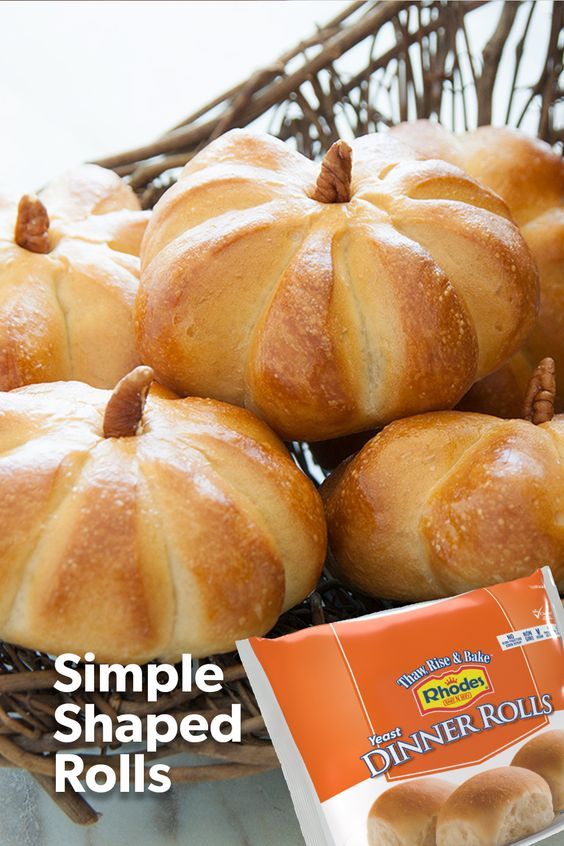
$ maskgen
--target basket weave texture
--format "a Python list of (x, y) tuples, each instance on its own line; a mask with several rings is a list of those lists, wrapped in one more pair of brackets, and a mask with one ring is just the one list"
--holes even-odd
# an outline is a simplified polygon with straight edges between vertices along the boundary
[[(322, 156), (335, 140), (378, 131), (400, 121), (432, 116), (458, 132), (491, 122), (521, 127), (561, 148), (564, 130), (557, 122), (563, 111), (562, 54), (564, 43), (564, 2), (457, 2), (406, 2), (353, 2), (306, 40), (178, 124), (154, 143), (98, 161), (126, 178), (139, 195), (145, 208), (151, 208), (175, 179), (180, 168), (212, 140), (231, 128), (254, 124), (295, 145), (298, 150), (313, 158)], [(210, 658), (224, 667), (226, 683), (221, 694), (207, 695), (174, 691), (149, 704), (140, 694), (92, 693), (59, 694), (51, 688), (57, 676), (52, 658), (8, 643), (0, 644), (0, 765), (27, 769), (72, 820), (83, 825), (97, 821), (97, 814), (79, 793), (54, 793), (55, 752), (78, 750), (54, 740), (55, 710), (62, 702), (92, 703), (114, 718), (120, 713), (148, 714), (165, 711), (180, 720), (191, 712), (211, 717), (240, 702), (243, 716), (243, 743), (222, 745), (212, 741), (194, 745), (179, 741), (146, 755), (146, 763), (183, 752), (197, 753), (204, 759), (199, 766), (174, 765), (169, 774), (174, 781), (224, 780), (265, 771), (279, 765), (237, 654)], [(382, 608), (382, 604), (355, 594), (324, 575), (318, 589), (308, 600), (282, 617), (272, 635), (281, 635), (312, 625), (345, 619)], [(117, 755), (130, 749), (79, 744), (86, 767), (101, 763), (119, 767)], [(314, 462), (306, 444), (292, 444), (296, 460), (315, 482), (323, 472)]]

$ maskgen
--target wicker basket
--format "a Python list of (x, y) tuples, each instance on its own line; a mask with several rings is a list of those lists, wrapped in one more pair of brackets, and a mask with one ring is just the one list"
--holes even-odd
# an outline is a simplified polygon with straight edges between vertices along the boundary
[[(185, 120), (154, 143), (98, 162), (127, 178), (148, 209), (153, 206), (183, 165), (211, 140), (231, 128), (256, 123), (311, 157), (320, 157), (337, 138), (362, 135), (408, 119), (433, 116), (457, 131), (492, 122), (521, 126), (552, 144), (562, 146), (564, 131), (557, 124), (557, 110), (563, 108), (561, 87), (564, 8), (562, 2), (494, 2), (498, 22), (483, 44), (484, 8), (493, 2), (406, 2), (391, 0), (387, 2), (354, 2), (307, 40)], [(276, 768), (277, 759), (264, 730), (264, 725), (237, 654), (213, 658), (225, 668), (226, 685), (222, 693), (210, 696), (176, 692), (161, 696), (157, 703), (148, 703), (138, 694), (94, 694), (81, 691), (70, 697), (52, 690), (56, 675), (51, 657), (5, 643), (0, 645), (0, 765), (27, 769), (74, 822), (85, 824), (96, 822), (97, 814), (80, 795), (70, 791), (58, 795), (54, 789), (55, 755), (59, 748), (70, 752), (71, 746), (54, 741), (56, 707), (71, 698), (81, 706), (90, 701), (106, 714), (166, 712), (181, 719), (189, 713), (216, 714), (237, 702), (242, 705), (244, 738), (242, 744), (220, 744), (210, 741), (194, 746), (180, 741), (145, 756), (147, 761), (184, 752), (200, 754), (204, 760), (200, 766), (173, 766), (169, 775), (176, 781), (224, 780)], [(305, 602), (282, 617), (272, 635), (279, 635), (322, 622), (350, 618), (384, 606), (354, 593), (324, 575), (316, 592)], [(86, 767), (103, 762), (118, 767), (119, 746), (79, 745)], [(292, 444), (295, 458), (315, 482), (324, 475), (305, 444)], [(537, 70), (523, 62), (524, 55), (536, 57)], [(526, 47), (534, 41), (532, 53)]]

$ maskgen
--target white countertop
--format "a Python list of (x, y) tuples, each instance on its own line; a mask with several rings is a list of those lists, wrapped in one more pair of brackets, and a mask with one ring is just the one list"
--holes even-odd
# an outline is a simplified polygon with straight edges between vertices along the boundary
[(173, 785), (168, 793), (159, 795), (147, 793), (142, 795), (116, 793), (89, 797), (91, 805), (103, 815), (94, 826), (79, 827), (70, 822), (30, 776), (20, 771), (2, 770), (0, 774), (0, 846), (134, 846), (232, 846), (304, 846), (287, 789), (280, 771), (224, 783)]
[[(280, 770), (231, 782), (194, 785), (174, 785), (168, 793), (159, 795), (145, 794), (141, 796), (113, 794), (91, 796), (91, 804), (104, 815), (94, 826), (77, 827), (65, 817), (26, 773), (3, 769), (0, 773), (0, 846), (157, 846), (233, 846), (304, 846), (285, 783)], [(564, 846), (564, 832), (543, 841), (544, 846)]]

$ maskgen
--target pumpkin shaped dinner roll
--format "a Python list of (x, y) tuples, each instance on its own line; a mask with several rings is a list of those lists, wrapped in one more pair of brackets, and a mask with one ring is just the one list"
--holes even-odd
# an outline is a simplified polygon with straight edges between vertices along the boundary
[(0, 197), (0, 391), (33, 383), (75, 379), (100, 387), (110, 388), (138, 363), (133, 325), (133, 307), (138, 285), (140, 243), (148, 218), (131, 189), (113, 172), (94, 165), (83, 165), (70, 171), (44, 189), (38, 196)]
[[(427, 158), (440, 158), (459, 166), (497, 194), (506, 202), (534, 258), (539, 270), (541, 297), (538, 321), (517, 355), (495, 373), (478, 382), (464, 400), (464, 408), (509, 417), (514, 416), (520, 404), (524, 372), (527, 380), (540, 359), (548, 355), (564, 365), (564, 160), (561, 153), (545, 142), (509, 127), (484, 126), (457, 136), (432, 121), (421, 120), (411, 123), (403, 123), (390, 130), (392, 135), (412, 147), (417, 154)], [(556, 401), (556, 411), (564, 411), (564, 393), (561, 386)]]
[(94, 651), (97, 661), (140, 661), (190, 652), (197, 657), (232, 649), (237, 638), (267, 633), (284, 610), (302, 600), (315, 586), (325, 559), (326, 534), (322, 505), (317, 492), (270, 429), (246, 410), (205, 399), (178, 399), (160, 387), (149, 391), (152, 369), (140, 366), (121, 380), (112, 393), (73, 381), (28, 386), (0, 394), (0, 638), (50, 653)]
[(553, 360), (546, 359), (536, 369), (527, 398), (525, 419), (506, 420), (483, 414), (447, 411), (422, 414), (392, 423), (370, 441), (356, 456), (340, 466), (322, 487), (327, 517), (333, 570), (345, 581), (372, 595), (403, 601), (418, 601), (432, 599), (526, 576), (541, 566), (549, 565), (560, 588), (564, 589), (564, 415), (551, 416), (555, 392)]
[(382, 134), (334, 144), (320, 166), (297, 153), (275, 138), (234, 129), (211, 144), (186, 165), (177, 184), (166, 192), (157, 205), (143, 241), (141, 286), (137, 303), (138, 340), (143, 359), (154, 368), (159, 381), (181, 394), (211, 396), (253, 409), (286, 439), (322, 440), (368, 429), (400, 416), (454, 405), (476, 379), (495, 369), (519, 347), (533, 325), (537, 308), (537, 272), (528, 250), (503, 201), (450, 163), (417, 161), (409, 148)]

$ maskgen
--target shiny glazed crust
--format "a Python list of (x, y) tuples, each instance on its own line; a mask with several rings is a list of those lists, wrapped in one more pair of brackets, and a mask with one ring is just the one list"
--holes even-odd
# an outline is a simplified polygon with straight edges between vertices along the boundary
[(370, 594), (397, 600), (416, 601), (431, 599), (525, 576), (542, 565), (549, 565), (560, 588), (564, 588), (564, 415), (538, 426), (521, 420), (504, 420), (484, 415), (452, 411), (420, 415), (390, 424), (322, 486), (328, 524), (334, 571), (343, 579)]
[(68, 172), (39, 193), (50, 218), (49, 236), (51, 251), (41, 254), (20, 247), (13, 238), (19, 197), (0, 197), (0, 390), (7, 390), (27, 384), (59, 380), (77, 379), (99, 387), (109, 388), (138, 363), (133, 326), (133, 306), (138, 286), (140, 245), (149, 214), (142, 211), (134, 192), (114, 173), (94, 165), (84, 165)]
[(149, 393), (140, 431), (134, 437), (102, 438), (102, 419), (111, 393), (76, 382), (28, 386), (0, 396), (0, 622), (0, 638), (51, 653), (94, 651), (98, 660), (136, 661), (188, 652), (201, 656), (232, 649), (237, 638), (266, 633), (283, 610), (299, 602), (316, 584), (325, 556), (325, 526), (320, 498), (307, 478), (297, 469), (279, 439), (249, 412), (205, 399), (173, 400), (160, 388)]
[(519, 418), (523, 417), (524, 402), (534, 368), (526, 351), (523, 347), (519, 352), (514, 355), (501, 367), (488, 376), (476, 382), (457, 405), (456, 409), (464, 411), (475, 411), (500, 417), (506, 419)]
[[(410, 145), (415, 152), (428, 158), (437, 157), (458, 165), (505, 200), (529, 247), (539, 269), (541, 292), (541, 302), (538, 322), (523, 347), (522, 355), (530, 370), (544, 357), (551, 356), (564, 369), (564, 161), (561, 155), (544, 142), (508, 128), (483, 127), (460, 136), (455, 136), (436, 124), (428, 121), (419, 121), (409, 124), (401, 124), (390, 131), (394, 137)], [(521, 402), (515, 385), (503, 367), (501, 377), (494, 376), (485, 380), (485, 387), (475, 391), (465, 404), (474, 409), (506, 416), (506, 410)], [(499, 403), (494, 407), (487, 401), (493, 389), (498, 393)], [(561, 389), (557, 409), (564, 412), (564, 393)], [(510, 362), (509, 370), (522, 365)]]
[(320, 167), (273, 138), (235, 129), (211, 144), (186, 166), (180, 179), (157, 204), (142, 246), (142, 277), (137, 306), (138, 335), (142, 358), (154, 368), (160, 381), (182, 394), (210, 395), (258, 411), (283, 437), (320, 440), (362, 430), (404, 415), (455, 404), (476, 378), (493, 370), (519, 346), (533, 324), (537, 306), (537, 274), (531, 257), (503, 202), (451, 164), (415, 161), (410, 149), (383, 136), (367, 136), (352, 143), (352, 197), (349, 203), (325, 203), (310, 199)]

